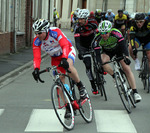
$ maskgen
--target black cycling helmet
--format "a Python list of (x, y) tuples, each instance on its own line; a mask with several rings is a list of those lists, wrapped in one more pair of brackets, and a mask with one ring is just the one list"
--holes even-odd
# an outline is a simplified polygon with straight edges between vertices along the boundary
[(145, 16), (144, 13), (137, 13), (135, 16), (135, 20), (144, 20)]
[(119, 8), (118, 13), (123, 13), (123, 11), (124, 10), (120, 9)]

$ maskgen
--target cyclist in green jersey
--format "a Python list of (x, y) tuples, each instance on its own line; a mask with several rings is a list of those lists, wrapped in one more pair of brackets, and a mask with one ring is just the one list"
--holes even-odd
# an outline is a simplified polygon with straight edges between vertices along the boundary
[[(101, 58), (103, 63), (108, 61), (114, 56), (121, 57), (124, 53), (128, 58), (129, 56), (128, 49), (126, 44), (125, 43), (122, 33), (118, 30), (114, 28), (112, 28), (112, 23), (110, 21), (106, 20), (100, 23), (98, 29), (99, 33), (96, 36), (93, 44), (95, 48), (101, 46)], [(134, 97), (136, 102), (140, 102), (142, 98), (141, 97), (138, 93), (136, 87), (135, 79), (133, 74), (129, 65), (130, 63), (130, 61), (129, 58), (125, 64), (124, 60), (120, 60), (122, 67), (127, 76), (127, 78), (129, 81), (131, 87), (133, 91)], [(107, 72), (114, 78), (114, 74), (112, 69), (109, 64), (107, 64), (103, 66), (104, 70)]]

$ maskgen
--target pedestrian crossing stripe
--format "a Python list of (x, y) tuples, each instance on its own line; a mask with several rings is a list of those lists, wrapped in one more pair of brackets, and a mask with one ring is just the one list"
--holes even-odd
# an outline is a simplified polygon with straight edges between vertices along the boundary
[[(25, 132), (63, 132), (63, 127), (60, 123), (54, 111), (54, 109), (34, 109), (30, 117), (29, 123), (28, 124), (25, 130)], [(65, 114), (65, 109), (63, 113)], [(57, 129), (56, 127), (57, 125)]]
[[(94, 110), (97, 132), (101, 132), (106, 133), (106, 132), (117, 133), (137, 133), (137, 132), (126, 110)], [(64, 128), (63, 127), (60, 123), (55, 113), (54, 109), (34, 109), (31, 114), (29, 121), (25, 130), (25, 132), (63, 132)], [(65, 109), (63, 113), (64, 115), (65, 113)], [(63, 114), (62, 116), (64, 116)]]
[(2, 115), (4, 111), (4, 109), (0, 109), (0, 115)]
[(103, 133), (107, 132), (108, 133), (108, 132), (117, 133), (137, 133), (137, 132), (128, 114), (125, 110), (94, 110), (96, 122), (97, 127), (97, 131), (99, 132), (103, 132)]

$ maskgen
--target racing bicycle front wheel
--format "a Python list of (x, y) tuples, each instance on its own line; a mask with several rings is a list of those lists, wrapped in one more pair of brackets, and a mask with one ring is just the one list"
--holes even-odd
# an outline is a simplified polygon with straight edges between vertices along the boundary
[(131, 106), (129, 97), (127, 92), (125, 88), (126, 83), (125, 85), (123, 80), (122, 82), (122, 80), (120, 76), (122, 76), (118, 74), (120, 73), (116, 73), (115, 76), (116, 85), (118, 90), (119, 95), (123, 104), (125, 108), (128, 113), (131, 113)]
[[(65, 91), (62, 91), (62, 89), (63, 85), (61, 84), (58, 85), (56, 82), (52, 87), (51, 92), (51, 97), (53, 106), (56, 114), (60, 122), (63, 126), (65, 128), (68, 130), (72, 130), (74, 127), (74, 121), (75, 121), (74, 117), (74, 113), (73, 108), (72, 106), (69, 98)], [(68, 109), (70, 113), (69, 112), (69, 116), (66, 117), (65, 112), (66, 114), (66, 108)]]
[(92, 122), (93, 116), (93, 109), (91, 103), (91, 101), (87, 93), (87, 96), (84, 100), (80, 99), (79, 102), (80, 107), (79, 111), (84, 120), (88, 123)]

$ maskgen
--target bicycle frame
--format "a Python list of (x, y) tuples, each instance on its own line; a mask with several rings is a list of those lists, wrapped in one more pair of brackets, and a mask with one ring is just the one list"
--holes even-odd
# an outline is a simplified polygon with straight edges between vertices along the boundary
[(123, 85), (125, 89), (125, 91), (129, 91), (127, 89), (127, 87), (122, 76), (120, 72), (120, 69), (122, 69), (120, 65), (120, 62), (114, 61), (113, 62), (113, 69), (115, 74), (118, 73), (122, 83), (123, 83)]
[(119, 94), (122, 102), (124, 106), (128, 113), (131, 113), (131, 105), (132, 103), (133, 107), (137, 107), (136, 106), (134, 103), (133, 95), (131, 95), (131, 91), (132, 93), (130, 86), (128, 89), (126, 82), (127, 81), (128, 81), (125, 74), (122, 69), (121, 65), (120, 64), (120, 60), (124, 59), (125, 61), (126, 57), (127, 56), (122, 56), (124, 57), (117, 57), (119, 58), (114, 57), (114, 58), (107, 62), (103, 63), (103, 65), (110, 63), (114, 64), (113, 65), (114, 77), (115, 75), (115, 80)]

